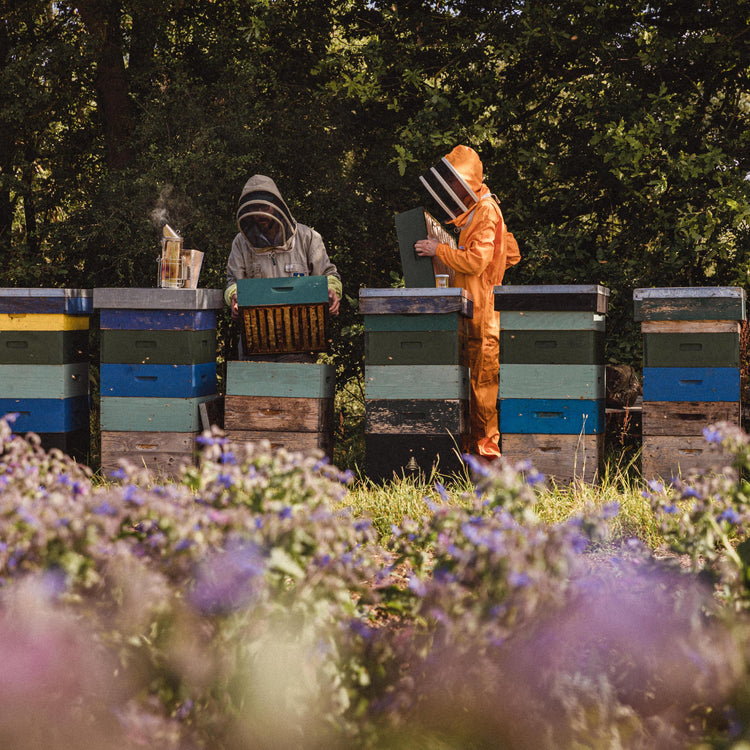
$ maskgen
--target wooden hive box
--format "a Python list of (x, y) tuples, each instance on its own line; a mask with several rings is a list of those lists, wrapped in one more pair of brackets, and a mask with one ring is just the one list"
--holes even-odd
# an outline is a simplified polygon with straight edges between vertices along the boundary
[(237, 282), (237, 296), (242, 324), (241, 332), (244, 350), (247, 355), (278, 354), (327, 351), (328, 346), (327, 330), (328, 320), (328, 285), (326, 276), (307, 276), (272, 279), (242, 279)]

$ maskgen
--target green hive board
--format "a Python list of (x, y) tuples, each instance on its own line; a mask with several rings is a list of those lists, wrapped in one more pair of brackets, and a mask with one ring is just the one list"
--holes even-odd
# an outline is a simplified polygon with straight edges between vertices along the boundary
[(421, 207), (395, 215), (395, 222), (405, 286), (409, 288), (415, 288), (436, 287), (435, 272), (449, 274), (449, 286), (454, 272), (438, 260), (434, 261), (429, 257), (422, 257), (417, 255), (414, 249), (414, 245), (418, 240), (425, 239), (429, 236), (438, 239), (441, 243), (456, 246), (455, 240), (442, 226), (439, 222)]
[(103, 363), (132, 364), (158, 364), (181, 365), (205, 363), (216, 360), (216, 330), (183, 331), (153, 330), (102, 330), (101, 335), (101, 343), (100, 358)]

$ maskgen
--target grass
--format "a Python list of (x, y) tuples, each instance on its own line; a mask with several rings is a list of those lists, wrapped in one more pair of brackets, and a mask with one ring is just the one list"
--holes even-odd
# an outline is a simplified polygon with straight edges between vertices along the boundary
[[(643, 495), (643, 482), (638, 470), (638, 453), (630, 457), (621, 453), (612, 453), (604, 459), (600, 480), (597, 484), (576, 483), (569, 485), (547, 484), (538, 488), (536, 511), (542, 521), (552, 524), (561, 523), (588, 510), (600, 509), (615, 503), (619, 504), (619, 513), (609, 520), (611, 539), (616, 543), (635, 537), (653, 550), (663, 543), (659, 528), (648, 501)], [(426, 501), (445, 502), (434, 486), (439, 477), (422, 478), (405, 476), (383, 484), (377, 484), (365, 478), (357, 481), (350, 488), (345, 502), (355, 515), (369, 517), (382, 538), (391, 534), (392, 525), (400, 525), (405, 518), (418, 518), (430, 512)], [(473, 493), (474, 487), (468, 476), (441, 480), (450, 502), (458, 505), (465, 504), (465, 495)]]

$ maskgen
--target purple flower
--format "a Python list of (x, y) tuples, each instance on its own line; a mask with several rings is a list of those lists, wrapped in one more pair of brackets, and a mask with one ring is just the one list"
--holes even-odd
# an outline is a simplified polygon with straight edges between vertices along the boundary
[(615, 501), (604, 506), (602, 510), (602, 518), (607, 519), (615, 517), (619, 514), (620, 506), (619, 502)]
[(227, 465), (236, 465), (236, 458), (234, 452), (230, 451), (224, 451), (219, 457), (219, 463)]
[(211, 556), (199, 569), (195, 584), (190, 596), (190, 601), (202, 614), (219, 614), (232, 612), (245, 607), (260, 596), (264, 580), (265, 565), (262, 556), (254, 546), (246, 543), (236, 543), (224, 552), (218, 552)]
[(442, 483), (436, 481), (435, 485), (435, 489), (438, 494), (442, 499), (442, 500), (446, 502), (450, 500), (450, 496), (445, 488)]
[(92, 508), (92, 512), (97, 515), (113, 516), (117, 516), (117, 508), (105, 500), (97, 506)]
[(462, 457), (464, 461), (469, 467), (472, 472), (482, 477), (488, 477), (490, 474), (488, 467), (484, 462), (471, 454), (465, 453)]
[(121, 480), (126, 478), (126, 473), (121, 467), (110, 472), (110, 478), (117, 480)]
[(217, 481), (223, 486), (227, 489), (231, 488), (233, 484), (233, 479), (231, 475), (226, 473), (219, 473), (217, 477)]
[(706, 426), (702, 431), (703, 436), (707, 442), (717, 444), (722, 444), (722, 437), (719, 431)]

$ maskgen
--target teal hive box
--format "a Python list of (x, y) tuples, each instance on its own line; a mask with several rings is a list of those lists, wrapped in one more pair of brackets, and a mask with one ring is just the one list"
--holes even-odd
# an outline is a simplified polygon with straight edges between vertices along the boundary
[(242, 321), (243, 348), (247, 354), (279, 354), (324, 351), (329, 347), (326, 333), (328, 321), (328, 285), (326, 276), (306, 276), (271, 279), (242, 279), (237, 282), (237, 298)]

